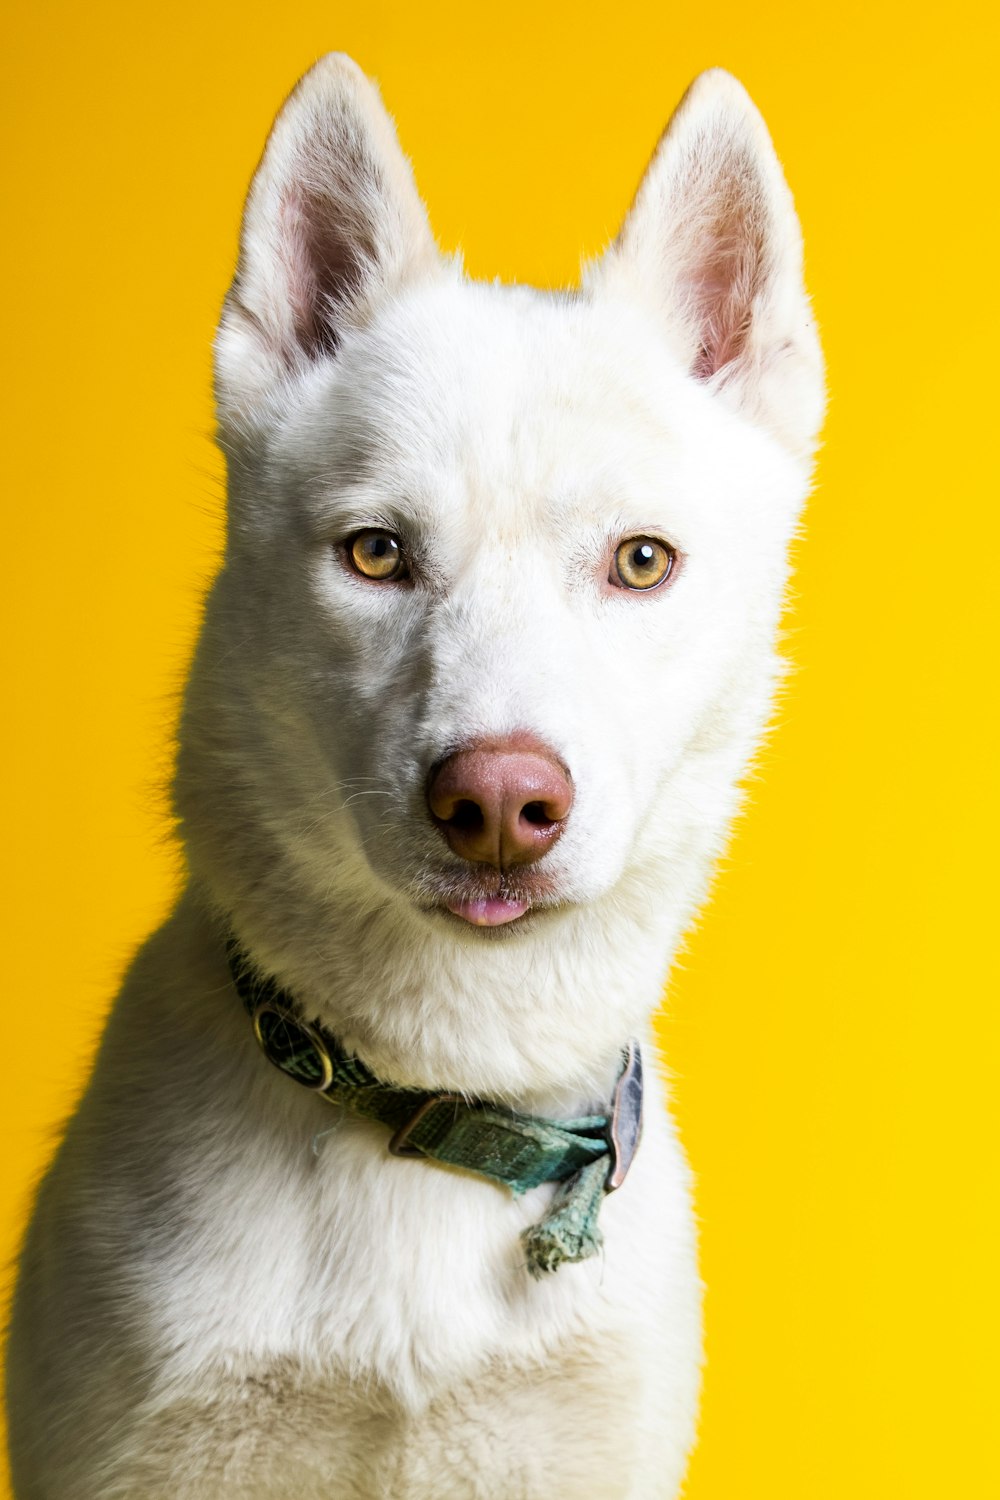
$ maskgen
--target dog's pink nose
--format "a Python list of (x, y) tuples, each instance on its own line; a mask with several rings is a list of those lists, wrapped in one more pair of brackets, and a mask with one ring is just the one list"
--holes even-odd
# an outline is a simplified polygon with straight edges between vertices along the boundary
[(476, 742), (444, 759), (432, 769), (427, 785), (427, 801), (433, 819), (456, 854), (470, 861), (491, 864), (501, 869), (538, 860), (560, 836), (574, 798), (569, 775), (550, 748), (529, 736), (514, 736), (504, 740)]

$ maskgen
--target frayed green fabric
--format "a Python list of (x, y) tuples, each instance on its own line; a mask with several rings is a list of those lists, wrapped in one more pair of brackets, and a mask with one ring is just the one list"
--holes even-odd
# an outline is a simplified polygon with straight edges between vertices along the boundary
[(560, 1183), (545, 1218), (521, 1233), (529, 1271), (538, 1278), (557, 1270), (562, 1263), (582, 1261), (598, 1253), (603, 1242), (597, 1219), (611, 1167), (608, 1116), (602, 1114), (571, 1120), (555, 1120), (517, 1114), (489, 1103), (399, 1087), (379, 1080), (359, 1059), (345, 1052), (335, 1038), (316, 1022), (307, 1025), (298, 1018), (293, 998), (282, 992), (273, 978), (259, 973), (233, 940), (228, 943), (228, 955), (232, 976), (269, 1061), (299, 1083), (315, 1089), (322, 1098), (388, 1126), (394, 1133), (391, 1149), (403, 1138), (407, 1155), (420, 1156), (491, 1178), (519, 1195), (547, 1181)]
[(541, 1221), (522, 1232), (521, 1243), (525, 1251), (528, 1270), (538, 1279), (557, 1270), (564, 1262), (578, 1262), (592, 1257), (600, 1251), (603, 1241), (598, 1222), (599, 1211), (606, 1191), (607, 1159), (599, 1158), (559, 1185), (549, 1210)]

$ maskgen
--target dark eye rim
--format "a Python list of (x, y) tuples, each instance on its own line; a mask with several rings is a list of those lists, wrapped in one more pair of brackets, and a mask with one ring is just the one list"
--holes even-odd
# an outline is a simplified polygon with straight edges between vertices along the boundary
[[(680, 573), (684, 559), (680, 549), (662, 537), (649, 533), (638, 532), (623, 537), (612, 546), (608, 570), (608, 583), (614, 590), (631, 594), (652, 594), (672, 584)], [(662, 577), (645, 586), (627, 583), (620, 573), (618, 566), (618, 557), (623, 548), (640, 545), (645, 542), (652, 543), (666, 552), (668, 556), (668, 565)]]
[[(351, 574), (365, 583), (380, 586), (410, 581), (412, 576), (408, 554), (401, 535), (390, 526), (371, 525), (359, 528), (351, 532), (339, 546), (345, 565)], [(394, 571), (381, 578), (373, 577), (362, 570), (355, 560), (354, 549), (359, 540), (367, 536), (385, 536), (390, 538), (397, 544), (399, 567)]]

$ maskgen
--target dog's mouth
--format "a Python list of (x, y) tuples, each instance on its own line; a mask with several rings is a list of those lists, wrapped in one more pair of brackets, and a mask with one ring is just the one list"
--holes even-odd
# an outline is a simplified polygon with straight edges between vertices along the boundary
[(530, 904), (527, 900), (495, 897), (469, 900), (446, 899), (443, 904), (450, 913), (475, 926), (484, 927), (500, 926), (518, 920), (530, 909)]
[(434, 881), (434, 890), (424, 890), (421, 905), (426, 909), (444, 912), (474, 927), (483, 929), (505, 927), (523, 920), (532, 910), (552, 906), (554, 893), (551, 881), (535, 873), (513, 871), (504, 873), (484, 868), (481, 873), (447, 872)]

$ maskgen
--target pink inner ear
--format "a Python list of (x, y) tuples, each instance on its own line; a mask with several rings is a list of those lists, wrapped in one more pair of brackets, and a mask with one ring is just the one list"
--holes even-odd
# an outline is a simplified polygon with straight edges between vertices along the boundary
[(703, 223), (688, 250), (689, 267), (685, 280), (699, 340), (698, 350), (691, 371), (699, 379), (709, 379), (744, 356), (751, 335), (755, 306), (765, 281), (765, 237), (760, 204), (737, 172), (730, 179), (735, 189), (718, 207), (715, 217)]
[(286, 277), (286, 291), (298, 345), (311, 360), (335, 352), (338, 342), (338, 312), (361, 291), (367, 266), (376, 258), (371, 232), (356, 221), (346, 201), (296, 185), (284, 192), (280, 212), (281, 255)]

